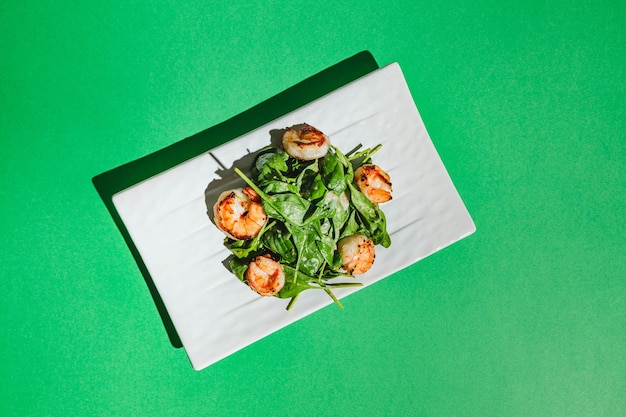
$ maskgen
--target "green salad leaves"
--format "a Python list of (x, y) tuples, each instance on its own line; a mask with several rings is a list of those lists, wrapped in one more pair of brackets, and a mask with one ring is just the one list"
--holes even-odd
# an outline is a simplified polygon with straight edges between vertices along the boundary
[[(325, 156), (313, 160), (305, 161), (294, 158), (281, 148), (270, 146), (259, 151), (249, 176), (237, 168), (236, 172), (259, 197), (267, 218), (257, 235), (247, 240), (237, 240), (230, 237), (225, 238), (224, 244), (232, 253), (228, 260), (230, 270), (242, 282), (247, 283), (246, 272), (255, 258), (259, 256), (268, 256), (280, 264), (284, 273), (284, 285), (274, 296), (291, 300), (287, 307), (288, 311), (302, 292), (313, 289), (324, 291), (342, 308), (341, 304), (332, 292), (334, 288), (358, 286), (363, 284), (351, 281), (354, 277), (342, 269), (342, 255), (338, 249), (338, 243), (341, 239), (358, 233), (367, 236), (374, 244), (389, 247), (391, 240), (386, 228), (386, 218), (381, 209), (359, 190), (355, 182), (355, 171), (362, 165), (372, 163), (372, 156), (379, 150), (381, 145), (359, 151), (359, 147), (345, 155), (336, 147), (331, 145)], [(332, 282), (336, 278), (351, 278), (340, 282)]]

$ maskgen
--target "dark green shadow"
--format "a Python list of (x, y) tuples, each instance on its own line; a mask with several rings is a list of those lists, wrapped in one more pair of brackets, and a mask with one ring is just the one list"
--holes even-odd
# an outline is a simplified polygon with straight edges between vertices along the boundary
[(150, 291), (169, 337), (171, 344), (179, 349), (182, 344), (163, 302), (145, 265), (114, 205), (112, 199), (113, 195), (157, 174), (246, 133), (333, 91), (379, 68), (371, 53), (363, 51), (332, 66), (312, 76), (230, 119), (146, 156), (95, 176), (92, 181), (130, 250)]

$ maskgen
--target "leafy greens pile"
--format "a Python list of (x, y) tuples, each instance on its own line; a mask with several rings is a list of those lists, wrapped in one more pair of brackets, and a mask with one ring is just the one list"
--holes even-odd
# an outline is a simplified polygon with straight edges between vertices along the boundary
[(352, 282), (329, 282), (338, 277), (355, 278), (341, 270), (342, 260), (337, 250), (337, 243), (341, 238), (361, 232), (371, 239), (375, 245), (389, 247), (391, 241), (386, 229), (385, 214), (354, 185), (354, 173), (361, 165), (372, 162), (372, 157), (382, 145), (360, 151), (358, 147), (345, 155), (333, 145), (324, 157), (310, 161), (297, 160), (280, 148), (270, 146), (261, 150), (257, 156), (249, 177), (236, 167), (236, 172), (260, 197), (268, 218), (258, 235), (250, 240), (236, 240), (225, 237), (225, 245), (232, 253), (228, 261), (231, 270), (242, 282), (246, 283), (245, 273), (251, 259), (259, 255), (269, 254), (282, 264), (285, 274), (285, 285), (275, 296), (281, 298), (292, 298), (287, 307), (288, 311), (302, 292), (311, 289), (323, 290), (341, 307), (341, 302), (331, 293), (333, 288), (356, 286), (363, 284)]

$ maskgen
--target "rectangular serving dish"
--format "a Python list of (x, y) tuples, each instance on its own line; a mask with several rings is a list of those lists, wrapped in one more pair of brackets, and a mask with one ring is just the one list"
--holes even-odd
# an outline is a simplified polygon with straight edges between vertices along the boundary
[(374, 71), (330, 93), (216, 148), (178, 164), (113, 195), (113, 203), (166, 308), (194, 369), (199, 370), (331, 303), (329, 296), (320, 290), (304, 292), (290, 312), (285, 310), (288, 300), (260, 297), (235, 278), (223, 264), (229, 253), (223, 245), (224, 236), (210, 220), (208, 214), (220, 191), (240, 184), (240, 179), (231, 171), (234, 163), (246, 168), (254, 152), (270, 144), (271, 131), (304, 122), (310, 123), (329, 135), (333, 144), (345, 152), (360, 144), (367, 148), (382, 143), (382, 148), (375, 156), (375, 162), (390, 174), (394, 188), (394, 199), (383, 206), (392, 240), (390, 249), (377, 248), (376, 261), (371, 270), (358, 278), (365, 286), (335, 290), (336, 297), (341, 298), (372, 284), (474, 232), (475, 226), (434, 147), (412, 98), (399, 65), (394, 63)]

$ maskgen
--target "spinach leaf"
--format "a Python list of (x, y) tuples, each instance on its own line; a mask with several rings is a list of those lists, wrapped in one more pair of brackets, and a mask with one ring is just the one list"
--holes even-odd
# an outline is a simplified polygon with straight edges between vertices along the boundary
[(292, 298), (300, 294), (302, 291), (315, 288), (316, 287), (310, 284), (311, 282), (315, 282), (315, 278), (307, 275), (293, 267), (283, 264), (283, 269), (285, 273), (285, 285), (281, 291), (276, 296), (280, 298)]
[(245, 273), (247, 270), (249, 265), (249, 261), (241, 259), (234, 256), (230, 256), (227, 260), (227, 262), (232, 273), (241, 281), (245, 283), (246, 281), (245, 277)]
[(255, 168), (258, 174), (259, 180), (276, 179), (283, 179), (283, 173), (288, 172), (287, 159), (288, 155), (283, 151), (279, 149), (276, 149), (260, 154), (255, 161)]
[(256, 159), (252, 171), (252, 180), (236, 167), (235, 172), (259, 195), (268, 220), (255, 239), (238, 241), (226, 238), (225, 244), (232, 254), (228, 260), (229, 269), (245, 284), (245, 273), (251, 260), (258, 255), (270, 254), (281, 263), (285, 272), (286, 282), (283, 288), (275, 297), (292, 299), (286, 309), (291, 308), (298, 297), (304, 290), (319, 289), (325, 291), (341, 308), (341, 304), (332, 292), (333, 288), (355, 286), (361, 283), (332, 282), (336, 277), (353, 277), (340, 271), (342, 259), (337, 250), (337, 243), (341, 238), (360, 232), (371, 238), (376, 245), (389, 246), (391, 241), (386, 229), (386, 219), (383, 212), (364, 195), (358, 189), (353, 182), (354, 171), (363, 163), (369, 163), (372, 156), (381, 146), (355, 153), (351, 152), (346, 156), (335, 145), (319, 160), (303, 161), (292, 158), (282, 149), (271, 148), (263, 150)]
[(377, 207), (362, 193), (352, 184), (349, 185), (350, 193), (350, 198), (352, 203), (357, 210), (368, 220), (373, 221), (377, 218)]
[(386, 219), (384, 213), (379, 209), (377, 209), (376, 216), (374, 220), (368, 219), (363, 218), (363, 224), (367, 230), (366, 234), (370, 237), (375, 245), (380, 245), (384, 247), (389, 247), (391, 243), (390, 237), (386, 229)]
[(321, 179), (327, 188), (334, 191), (338, 194), (340, 194), (346, 189), (345, 172), (346, 165), (342, 164), (342, 163), (335, 152), (329, 152), (321, 159), (320, 168)]
[(271, 180), (266, 182), (262, 183), (262, 187), (264, 192), (268, 194), (274, 194), (291, 192), (292, 193), (297, 193), (298, 191), (297, 186), (288, 182), (279, 180)]
[(330, 236), (323, 234), (315, 241), (315, 243), (319, 252), (323, 258), (326, 264), (328, 264), (331, 268), (335, 269), (341, 267), (341, 261), (338, 265), (336, 262), (338, 260), (335, 258), (336, 248), (337, 248), (336, 241)]
[(297, 259), (296, 249), (291, 237), (291, 233), (287, 230), (283, 224), (281, 224), (276, 226), (264, 234), (262, 241), (265, 247), (272, 252), (280, 256), (282, 262), (289, 263), (294, 263)]
[(327, 189), (317, 169), (317, 164), (310, 165), (299, 174), (296, 181), (298, 192), (302, 197), (310, 201), (314, 201), (322, 197), (326, 193)]
[(263, 204), (266, 214), (271, 217), (277, 218), (295, 225), (303, 225), (305, 216), (310, 208), (310, 203), (299, 195), (294, 193), (286, 193), (282, 194), (277, 194), (269, 196), (267, 199), (263, 199)]
[(292, 235), (298, 256), (296, 268), (310, 275), (316, 275), (321, 267), (324, 265), (325, 260), (316, 243), (320, 236), (319, 229), (319, 222), (311, 222), (305, 226), (299, 227), (288, 225), (287, 226)]

